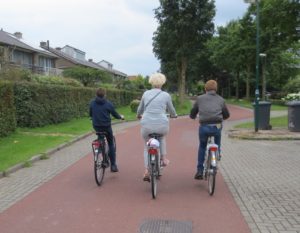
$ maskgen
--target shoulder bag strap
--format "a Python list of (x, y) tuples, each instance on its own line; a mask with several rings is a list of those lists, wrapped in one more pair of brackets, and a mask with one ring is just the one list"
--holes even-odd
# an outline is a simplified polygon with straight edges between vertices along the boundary
[(153, 100), (163, 91), (158, 92), (151, 100), (150, 98), (150, 101), (145, 105), (144, 109), (146, 110), (146, 108), (152, 101)]

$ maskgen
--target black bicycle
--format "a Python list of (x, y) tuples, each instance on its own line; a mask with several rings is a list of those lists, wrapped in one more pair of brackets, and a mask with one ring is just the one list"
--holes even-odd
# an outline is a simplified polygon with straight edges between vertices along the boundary
[[(109, 154), (109, 148), (108, 143), (106, 137), (107, 133), (105, 132), (97, 132), (98, 138), (92, 142), (92, 146), (94, 158), (94, 169), (95, 181), (99, 187), (102, 183), (105, 173), (106, 168), (110, 167), (110, 162), (108, 154)], [(116, 144), (115, 137), (113, 137), (114, 147), (116, 152)]]
[(161, 170), (160, 141), (159, 141), (162, 136), (161, 134), (151, 133), (153, 134), (149, 134), (150, 139), (149, 139), (147, 143), (148, 149), (148, 169), (150, 177), (151, 189), (151, 191), (153, 199), (155, 199), (157, 195), (157, 181), (161, 175)]
[(215, 137), (212, 135), (208, 137), (207, 149), (206, 152), (204, 166), (204, 176), (205, 180), (208, 180), (208, 191), (211, 196), (214, 194), (216, 182), (217, 166), (217, 161), (219, 161), (220, 160), (219, 149), (217, 144), (215, 144), (213, 138)]

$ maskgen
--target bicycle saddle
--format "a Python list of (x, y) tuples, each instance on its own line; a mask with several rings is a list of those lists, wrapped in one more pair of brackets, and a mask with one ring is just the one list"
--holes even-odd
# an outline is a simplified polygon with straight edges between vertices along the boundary
[(96, 132), (96, 135), (100, 136), (104, 136), (108, 135), (108, 133), (103, 131), (99, 131), (101, 132)]
[(156, 138), (157, 139), (163, 136), (162, 134), (152, 133), (148, 135), (150, 138)]

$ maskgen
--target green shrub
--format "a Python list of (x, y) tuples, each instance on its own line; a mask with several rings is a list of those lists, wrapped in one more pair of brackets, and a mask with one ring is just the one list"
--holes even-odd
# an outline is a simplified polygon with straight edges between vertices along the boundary
[(55, 76), (51, 76), (39, 75), (35, 74), (31, 76), (30, 81), (36, 83), (48, 85), (48, 84), (57, 85), (67, 85), (72, 86), (79, 87), (83, 86), (82, 83), (76, 80), (71, 78), (67, 78)]
[(0, 82), (0, 137), (9, 135), (11, 132), (15, 131), (16, 127), (16, 121), (15, 112), (14, 99), (13, 86), (11, 83), (7, 82)]
[(281, 100), (285, 101), (300, 101), (300, 91), (297, 93), (292, 93), (286, 94), (288, 95)]
[(283, 88), (283, 90), (287, 93), (296, 93), (300, 92), (300, 76), (298, 76), (294, 79), (290, 79)]
[(135, 98), (132, 102), (131, 100), (130, 106), (131, 112), (136, 113), (137, 111), (137, 109), (140, 103), (140, 100), (136, 99)]
[(66, 69), (66, 70), (63, 71), (63, 76), (66, 77), (70, 77), (76, 79), (81, 82), (84, 86), (93, 86), (97, 83), (111, 83), (112, 81), (112, 77), (109, 73), (105, 71), (92, 68), (88, 68), (77, 66)]
[(278, 105), (285, 106), (285, 101), (280, 99), (272, 99), (270, 100), (273, 106), (274, 105)]
[(73, 118), (80, 117), (87, 115), (87, 111), (89, 102), (94, 95), (94, 90), (89, 88), (81, 88), (68, 86), (52, 85), (43, 85), (28, 83), (16, 83), (14, 87), (16, 109), (17, 125), (21, 127), (35, 127), (67, 121)]
[(17, 68), (13, 68), (9, 67), (9, 68), (2, 69), (0, 73), (0, 79), (8, 81), (12, 81), (16, 82), (21, 81), (30, 81), (31, 76), (31, 72), (29, 70), (25, 69)]
[[(23, 83), (19, 82), (14, 85), (17, 125), (20, 127), (37, 127), (68, 121), (71, 119), (80, 117), (87, 116), (90, 102), (95, 96), (96, 89), (92, 88), (55, 85), (44, 85), (29, 83)], [(107, 90), (106, 93), (108, 99), (117, 107), (127, 105), (140, 94), (138, 93), (116, 90)]]

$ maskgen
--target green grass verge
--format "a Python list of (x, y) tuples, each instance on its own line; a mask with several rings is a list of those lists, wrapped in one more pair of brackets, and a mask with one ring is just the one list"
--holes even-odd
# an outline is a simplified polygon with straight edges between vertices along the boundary
[[(45, 152), (50, 149), (56, 147), (61, 144), (68, 142), (79, 136), (92, 131), (91, 119), (88, 117), (78, 119), (74, 119), (68, 122), (36, 128), (18, 128), (16, 132), (7, 137), (0, 138), (0, 171), (4, 171), (16, 164), (23, 162), (26, 164), (31, 157), (38, 154), (42, 154), (41, 159), (46, 158)], [(136, 113), (131, 112), (130, 106), (116, 108), (119, 113), (125, 116), (125, 119), (129, 121), (136, 120)], [(182, 106), (176, 106), (177, 114), (188, 114), (191, 107), (191, 102), (187, 100)], [(114, 123), (121, 120), (113, 120)]]
[[(288, 126), (288, 121), (287, 116), (280, 116), (282, 117), (278, 117), (270, 118), (270, 123), (272, 126), (273, 127), (287, 128)], [(254, 128), (254, 122), (246, 122), (248, 123), (243, 123), (235, 126), (235, 128), (245, 128), (247, 129)]]
[[(237, 105), (243, 107), (253, 109), (253, 102), (247, 100), (241, 99), (238, 100), (234, 99), (226, 99), (226, 103), (229, 104)], [(271, 107), (271, 111), (282, 111), (287, 110), (287, 106), (278, 105), (272, 104)]]
[(71, 138), (67, 136), (46, 136), (26, 135), (22, 133), (18, 131), (7, 137), (0, 139), (0, 171), (4, 171), (8, 168), (14, 165), (19, 163), (28, 161), (32, 156), (43, 153), (47, 150), (65, 142), (69, 141)]
[(185, 115), (189, 114), (192, 107), (192, 102), (190, 100), (186, 99), (183, 104), (175, 104), (176, 113), (179, 115)]

